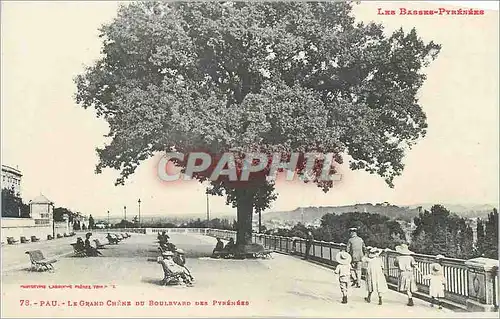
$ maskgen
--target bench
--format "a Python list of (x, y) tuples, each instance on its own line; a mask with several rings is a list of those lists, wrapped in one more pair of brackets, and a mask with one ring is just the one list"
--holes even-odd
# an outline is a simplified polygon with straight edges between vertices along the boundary
[(71, 243), (71, 247), (72, 246), (74, 251), (75, 257), (86, 257), (87, 255), (85, 250), (82, 246), (82, 248), (78, 248), (76, 244), (77, 243)]
[(162, 285), (168, 286), (166, 285), (178, 285), (183, 283), (182, 274), (178, 272), (174, 272), (168, 267), (166, 263), (162, 257), (158, 258), (158, 262), (162, 267), (164, 273), (164, 277), (161, 281)]
[(31, 242), (37, 242), (41, 240), (35, 236), (31, 236)]
[(212, 256), (212, 257), (217, 258), (225, 258), (234, 257), (234, 252), (232, 252), (228, 250), (223, 249), (221, 250), (214, 250)]
[(30, 239), (28, 239), (24, 236), (21, 236), (20, 238), (20, 242), (23, 243), (29, 243), (30, 241)]
[(99, 239), (94, 239), (95, 245), (96, 243), (96, 248), (98, 249), (102, 249), (106, 246), (104, 244), (100, 243)]
[(253, 255), (254, 257), (261, 258), (272, 258), (272, 257), (271, 253), (274, 251), (265, 249), (262, 245), (257, 244), (253, 243), (255, 244), (250, 244), (246, 246), (246, 252), (249, 254)]
[(106, 237), (110, 245), (111, 244), (118, 244), (118, 239), (113, 236), (109, 235)]
[(24, 252), (29, 255), (31, 263), (31, 270), (35, 269), (38, 271), (43, 270), (45, 267), (45, 270), (54, 270), (53, 263), (57, 262), (57, 259), (46, 259), (43, 254), (40, 250), (33, 250), (35, 251), (30, 251)]
[(19, 243), (18, 242), (18, 240), (16, 240), (12, 237), (7, 237), (7, 243), (12, 245), (13, 244)]

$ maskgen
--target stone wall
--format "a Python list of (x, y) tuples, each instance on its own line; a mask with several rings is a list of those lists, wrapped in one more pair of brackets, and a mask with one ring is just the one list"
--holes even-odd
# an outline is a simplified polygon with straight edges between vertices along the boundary
[[(12, 237), (19, 241), (21, 236), (23, 236), (29, 239), (33, 236), (35, 236), (41, 240), (47, 240), (47, 236), (53, 234), (53, 227), (52, 223), (41, 225), (36, 223), (36, 219), (26, 218), (1, 218), (1, 241), (7, 244), (7, 237)], [(55, 229), (55, 234), (59, 234), (63, 235), (64, 233), (68, 234), (72, 231), (67, 222), (56, 222)]]

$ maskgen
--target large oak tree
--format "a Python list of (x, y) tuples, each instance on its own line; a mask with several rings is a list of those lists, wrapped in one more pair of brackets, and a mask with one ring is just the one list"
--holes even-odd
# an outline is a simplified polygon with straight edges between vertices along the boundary
[[(160, 152), (175, 150), (184, 153), (202, 150), (215, 155), (229, 151), (234, 152), (241, 163), (240, 155), (250, 151), (266, 153), (280, 152), (286, 160), (291, 152), (309, 152), (334, 153), (336, 163), (342, 163), (343, 156), (350, 155), (350, 169), (362, 169), (381, 176), (392, 187), (394, 177), (402, 173), (404, 153), (425, 134), (426, 118), (416, 96), (425, 79), (422, 69), (439, 53), (440, 46), (432, 42), (426, 43), (418, 37), (416, 30), (405, 32), (401, 29), (387, 35), (382, 25), (357, 23), (352, 15), (352, 4), (345, 2), (211, 2), (200, 3), (180, 2), (144, 2), (121, 6), (115, 19), (100, 29), (103, 45), (100, 59), (78, 76), (76, 100), (85, 108), (92, 107), (110, 124), (109, 144), (98, 150), (100, 160), (96, 172), (106, 167), (122, 171), (116, 184), (122, 184), (141, 162)], [(273, 181), (266, 180), (264, 172), (253, 174), (247, 183), (234, 183), (223, 177), (211, 182), (210, 194), (225, 195), (228, 203), (237, 208), (238, 228), (237, 245), (242, 246), (250, 241), (252, 213), (264, 210), (276, 198)], [(332, 187), (332, 182), (314, 180), (325, 192)], [(208, 172), (195, 176), (201, 181), (207, 181)], [(182, 168), (187, 163), (178, 161)]]

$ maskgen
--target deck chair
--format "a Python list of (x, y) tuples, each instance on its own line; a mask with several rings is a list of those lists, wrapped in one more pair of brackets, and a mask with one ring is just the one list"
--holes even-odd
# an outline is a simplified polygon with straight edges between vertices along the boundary
[(102, 249), (106, 246), (104, 244), (100, 243), (99, 239), (95, 238), (97, 239), (94, 239), (95, 245), (96, 243), (96, 248), (98, 249)]
[(221, 249), (223, 250), (214, 250), (212, 256), (212, 257), (217, 258), (226, 258), (233, 257), (234, 255), (234, 253), (226, 249)]
[(53, 263), (57, 262), (57, 259), (46, 259), (43, 254), (40, 250), (33, 250), (35, 251), (30, 251), (24, 252), (29, 255), (31, 263), (31, 269), (34, 270), (40, 271), (41, 270), (54, 270)]
[(120, 241), (122, 241), (124, 239), (122, 235), (118, 233), (119, 234), (114, 234), (116, 238)]
[(71, 243), (71, 247), (72, 246), (74, 251), (75, 257), (86, 257), (87, 255), (85, 250), (86, 249), (82, 247), (82, 248), (77, 247), (76, 243)]
[(257, 244), (253, 243), (255, 244), (249, 244), (247, 247), (247, 251), (255, 257), (258, 258), (272, 258), (272, 257), (271, 253), (274, 251), (265, 249), (262, 245)]
[(20, 242), (23, 243), (30, 243), (30, 239), (28, 239), (24, 236), (21, 236), (20, 238)]
[(118, 239), (115, 237), (111, 235), (109, 235), (106, 237), (110, 245), (111, 244), (118, 244)]
[(53, 235), (47, 235), (47, 240), (52, 240), (55, 239), (51, 236)]
[(59, 239), (59, 238), (63, 238), (63, 236), (62, 235), (58, 233), (56, 237)]
[(128, 236), (126, 237), (130, 237), (132, 236), (128, 233), (124, 233)]
[(122, 236), (123, 239), (125, 239), (129, 237), (127, 236), (123, 233), (121, 233), (120, 236)]
[(158, 262), (162, 267), (164, 273), (164, 277), (162, 280), (162, 285), (176, 285), (183, 284), (184, 282), (182, 278), (183, 274), (180, 272), (174, 272), (168, 267), (163, 258), (159, 257)]
[(69, 236), (66, 232), (65, 234), (64, 232), (63, 237), (69, 237)]
[(19, 243), (18, 242), (18, 240), (17, 240), (12, 237), (7, 237), (7, 243), (12, 245), (13, 244)]
[(37, 242), (41, 240), (35, 236), (31, 236), (31, 242)]

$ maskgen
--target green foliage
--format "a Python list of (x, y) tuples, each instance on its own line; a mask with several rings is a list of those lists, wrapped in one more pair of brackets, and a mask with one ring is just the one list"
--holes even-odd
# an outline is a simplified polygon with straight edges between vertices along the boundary
[[(108, 167), (122, 172), (116, 184), (122, 184), (141, 162), (158, 152), (173, 150), (185, 153), (201, 150), (213, 154), (231, 151), (237, 153), (258, 151), (262, 153), (281, 152), (285, 158), (289, 153), (312, 151), (335, 154), (335, 162), (342, 163), (342, 154), (347, 153), (352, 159), (349, 167), (379, 174), (392, 188), (394, 177), (401, 174), (403, 168), (402, 159), (406, 150), (426, 133), (426, 117), (416, 96), (425, 79), (422, 69), (437, 56), (441, 46), (422, 41), (414, 29), (407, 33), (401, 29), (386, 37), (382, 25), (354, 23), (350, 2), (135, 2), (120, 7), (116, 18), (100, 29), (103, 43), (101, 58), (76, 78), (77, 89), (76, 100), (85, 108), (92, 107), (108, 122), (110, 143), (97, 151), (100, 159), (96, 172)], [(223, 179), (213, 182), (209, 193), (226, 197), (228, 204), (247, 210), (248, 205), (237, 205), (242, 201), (251, 202), (249, 214), (265, 210), (276, 197), (273, 182), (268, 181), (258, 172), (244, 185), (245, 191), (240, 193), (235, 184)], [(333, 183), (315, 180), (319, 187), (328, 192)], [(208, 179), (205, 173), (195, 176), (201, 181)]]
[(478, 219), (477, 230), (477, 241), (476, 250), (477, 254), (485, 257), (494, 259), (498, 259), (498, 213), (497, 209), (493, 209), (493, 210), (488, 216), (488, 220), (484, 221)]
[(414, 222), (417, 227), (412, 234), (412, 241), (410, 248), (417, 252), (432, 255), (442, 254), (448, 257), (466, 259), (474, 257), (472, 229), (466, 223), (466, 219), (462, 218), (450, 213), (446, 208), (441, 205), (433, 205), (430, 211), (421, 212), (418, 217), (415, 217)]
[(13, 190), (5, 188), (2, 191), (2, 217), (7, 217), (30, 218), (30, 212), (29, 205), (25, 204), (19, 194), (15, 194)]
[(135, 228), (139, 226), (135, 223), (123, 219), (118, 223), (113, 225), (113, 228)]

